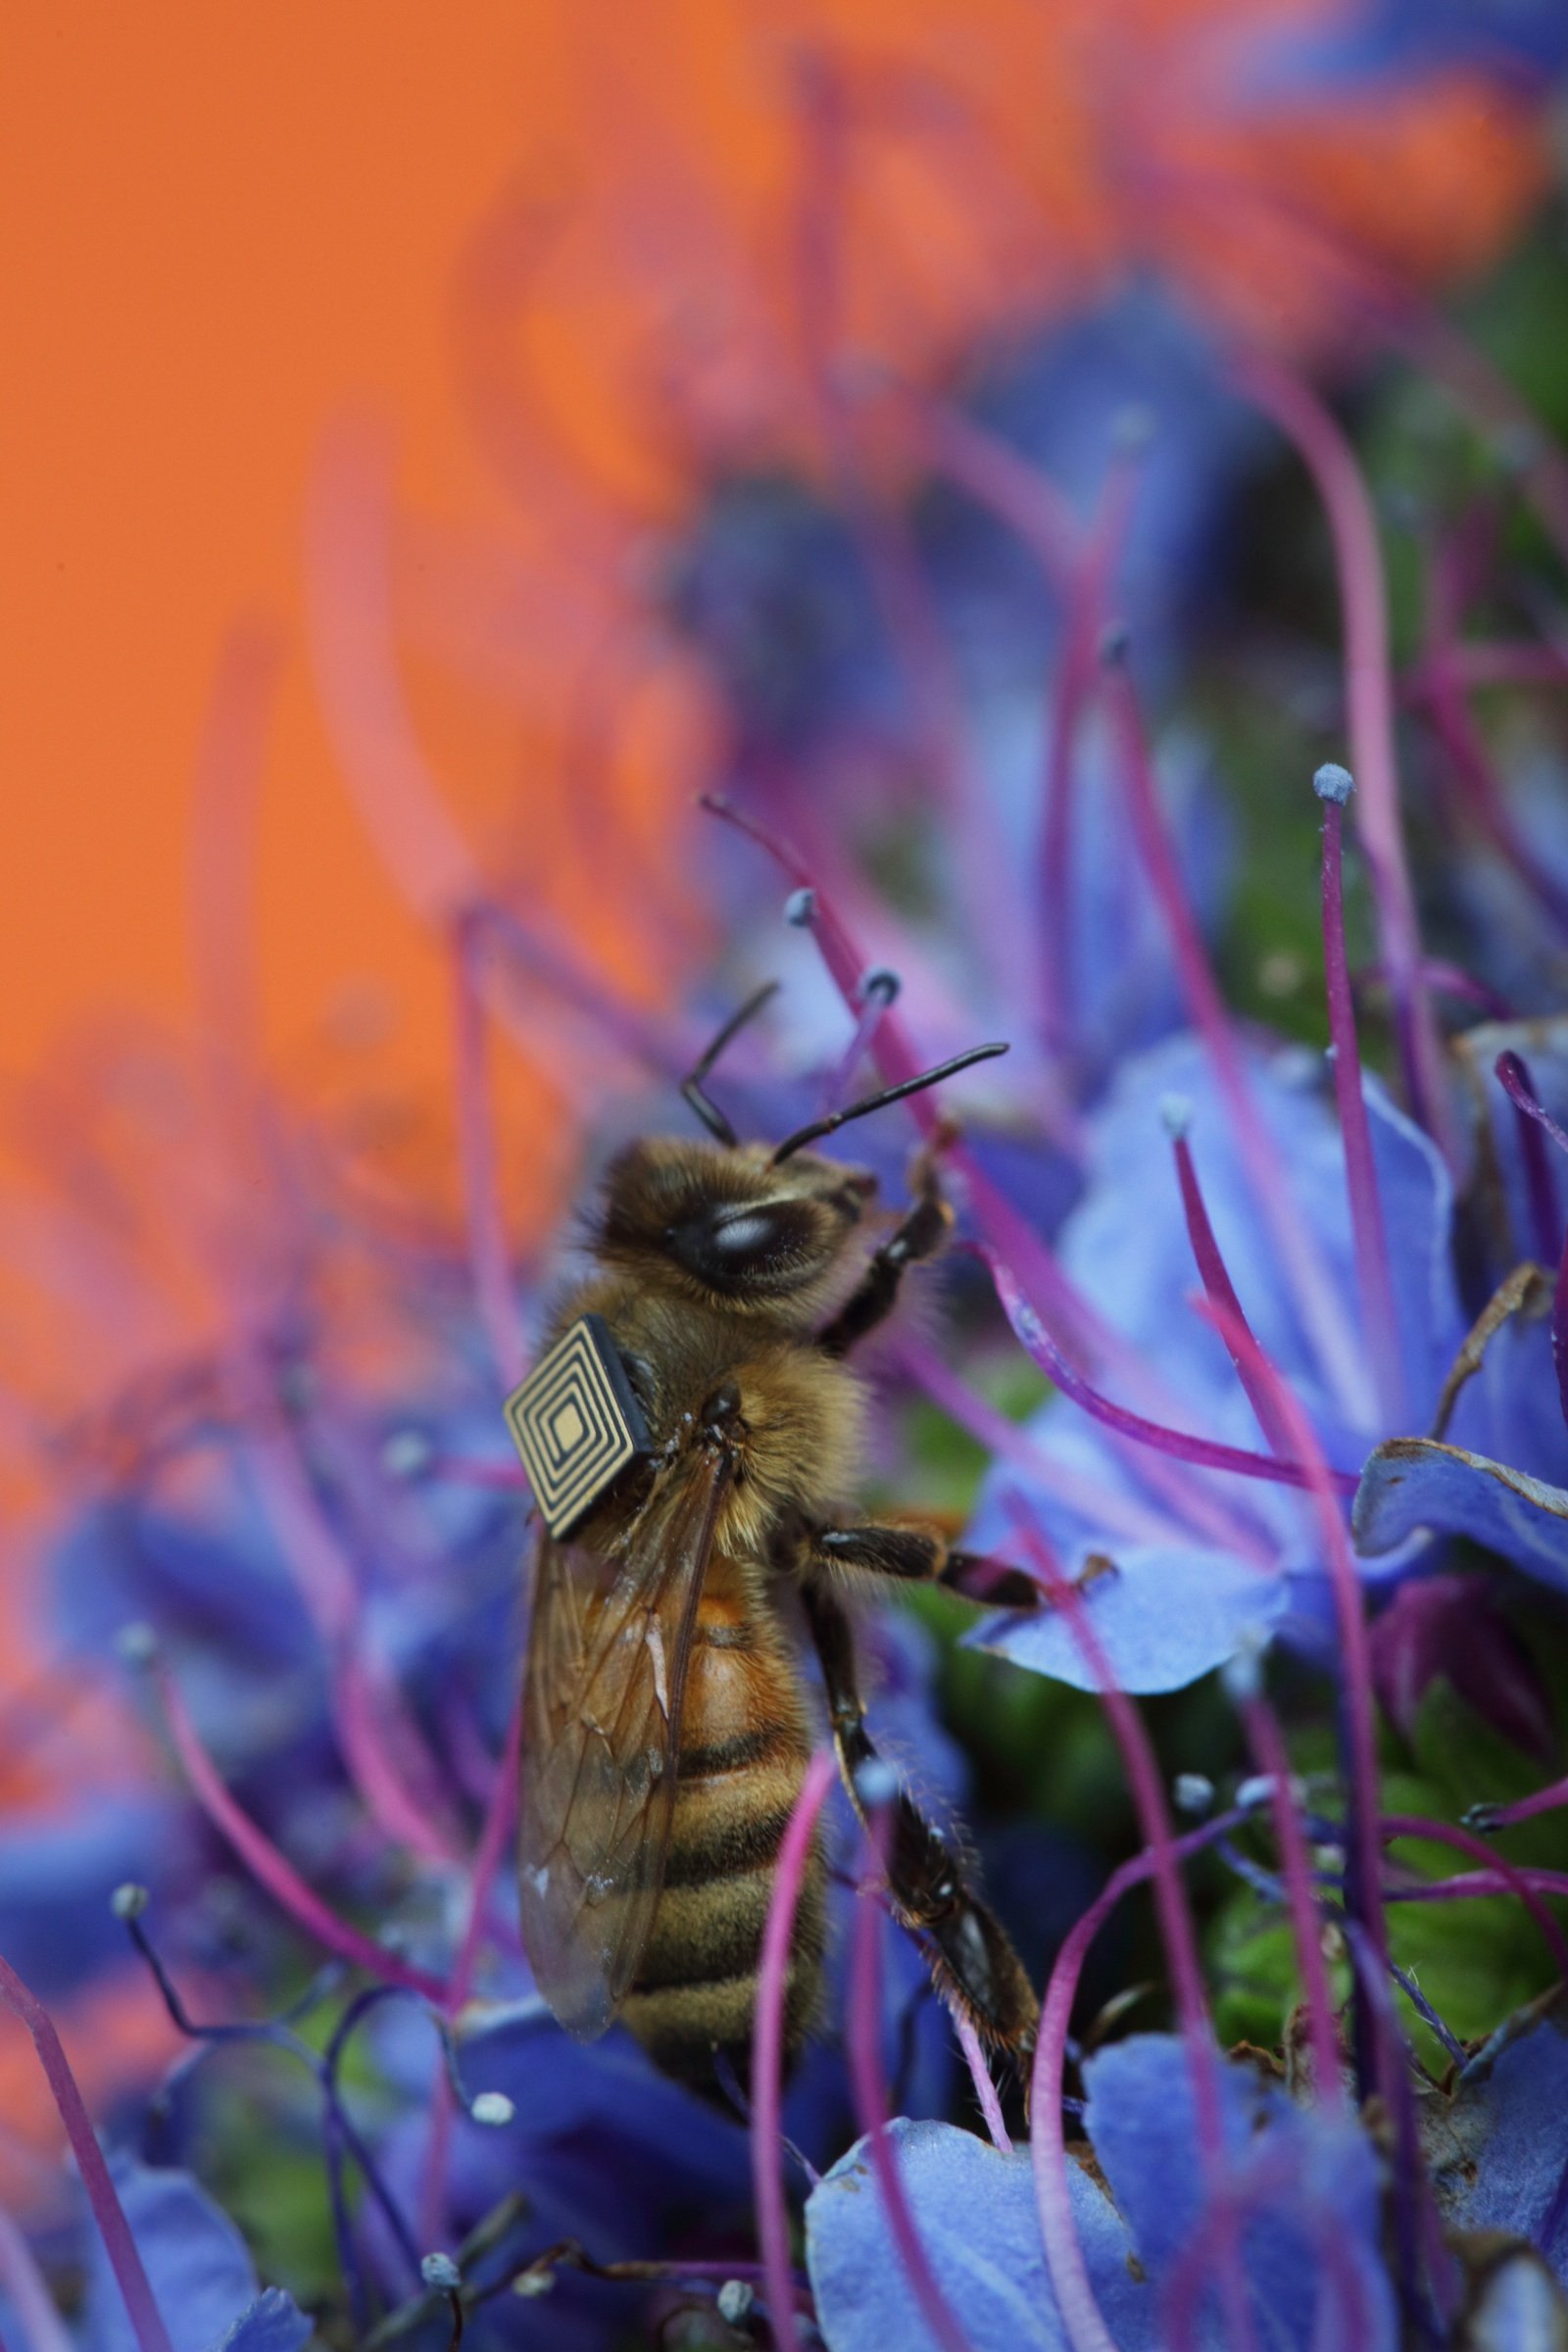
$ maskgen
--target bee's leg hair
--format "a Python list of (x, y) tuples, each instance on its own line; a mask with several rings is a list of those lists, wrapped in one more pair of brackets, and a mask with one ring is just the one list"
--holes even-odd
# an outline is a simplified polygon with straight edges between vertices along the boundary
[(932, 1257), (943, 1245), (953, 1225), (953, 1210), (943, 1196), (937, 1172), (938, 1148), (923, 1149), (916, 1157), (911, 1175), (914, 1200), (894, 1233), (872, 1255), (857, 1289), (818, 1335), (817, 1345), (832, 1357), (843, 1355), (886, 1318), (895, 1305), (904, 1271), (908, 1265)]
[[(940, 1991), (956, 2009), (969, 2016), (982, 2038), (993, 2047), (1019, 2056), (1033, 2046), (1039, 2011), (1030, 1983), (1004, 1929), (970, 1884), (961, 1857), (900, 1788), (879, 1827), (890, 1901), (900, 1921), (923, 1939)], [(838, 1600), (820, 1582), (808, 1579), (802, 1588), (805, 1613), (821, 1668), (841, 1776), (858, 1815), (865, 1825), (868, 1770), (881, 1764), (867, 1731), (857, 1679), (852, 1622)]]
[(1034, 1580), (1020, 1569), (972, 1552), (952, 1548), (938, 1533), (920, 1528), (875, 1521), (849, 1526), (814, 1530), (808, 1539), (807, 1569), (823, 1565), (906, 1582), (941, 1584), (971, 1599), (1010, 1610), (1037, 1611), (1042, 1605), (1042, 1594)]

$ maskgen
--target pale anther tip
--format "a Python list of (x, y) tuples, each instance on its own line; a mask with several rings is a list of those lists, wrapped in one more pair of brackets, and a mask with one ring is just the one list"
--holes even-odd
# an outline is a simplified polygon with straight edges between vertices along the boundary
[(1316, 769), (1313, 778), (1313, 789), (1319, 799), (1343, 808), (1348, 802), (1353, 789), (1353, 778), (1349, 770), (1338, 762), (1325, 762)]
[(858, 995), (862, 1004), (877, 999), (885, 1007), (890, 1007), (897, 1000), (902, 990), (902, 979), (898, 972), (887, 966), (877, 966), (869, 969), (862, 975), (858, 985)]
[(1111, 445), (1119, 452), (1134, 456), (1147, 448), (1154, 436), (1157, 428), (1157, 419), (1153, 410), (1148, 403), (1128, 402), (1116, 411), (1111, 421)]
[(127, 1881), (116, 1887), (111, 1897), (111, 1910), (117, 1919), (126, 1922), (140, 1918), (148, 1908), (150, 1896), (147, 1886)]
[(156, 1659), (158, 1646), (153, 1628), (143, 1621), (134, 1621), (122, 1627), (116, 1637), (116, 1648), (122, 1662), (133, 1667), (146, 1667)]
[(1173, 1786), (1173, 1798), (1177, 1809), (1186, 1816), (1200, 1817), (1211, 1811), (1215, 1800), (1214, 1783), (1205, 1775), (1194, 1772), (1182, 1772), (1176, 1776)]
[(755, 2290), (749, 2281), (737, 2278), (724, 2280), (718, 2291), (717, 2306), (719, 2316), (727, 2325), (736, 2326), (748, 2317), (756, 2301)]
[(801, 887), (792, 892), (785, 902), (784, 918), (787, 923), (798, 928), (809, 927), (814, 915), (816, 903), (815, 892), (808, 887)]
[(1178, 1093), (1167, 1093), (1160, 1097), (1157, 1107), (1161, 1122), (1174, 1141), (1184, 1138), (1190, 1130), (1193, 1119), (1193, 1106), (1190, 1099)]
[(514, 2120), (515, 2113), (514, 2103), (509, 2095), (496, 2089), (479, 2092), (471, 2101), (469, 2111), (471, 2119), (477, 2124), (495, 2128), (506, 2126)]
[(462, 2284), (462, 2275), (454, 2259), (443, 2251), (434, 2251), (423, 2256), (420, 2263), (421, 2276), (427, 2285), (447, 2291), (458, 2290)]
[(855, 1791), (863, 1805), (873, 1807), (888, 1803), (898, 1794), (899, 1779), (896, 1770), (884, 1758), (872, 1756), (861, 1763), (854, 1773)]
[(388, 1476), (399, 1480), (412, 1479), (427, 1469), (434, 1458), (434, 1448), (428, 1436), (420, 1430), (407, 1429), (391, 1433), (384, 1440), (381, 1448), (381, 1465)]
[(1262, 1663), (1265, 1644), (1262, 1638), (1254, 1633), (1245, 1634), (1232, 1656), (1221, 1669), (1222, 1686), (1233, 1704), (1246, 1704), (1259, 1697), (1262, 1690)]

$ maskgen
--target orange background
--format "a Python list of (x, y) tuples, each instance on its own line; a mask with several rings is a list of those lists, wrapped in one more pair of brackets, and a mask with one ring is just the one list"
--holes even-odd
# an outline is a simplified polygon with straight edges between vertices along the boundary
[[(285, 649), (255, 861), (265, 1048), (275, 1068), (334, 1092), (334, 1051), (369, 1040), (394, 1084), (444, 1085), (450, 1013), (444, 957), (390, 883), (350, 803), (307, 665), (302, 521), (307, 479), (326, 426), (347, 406), (380, 415), (396, 431), (398, 505), (521, 547), (544, 590), (521, 649), (534, 667), (507, 737), (473, 696), (441, 706), (438, 780), (498, 826), (531, 827), (532, 887), (569, 863), (558, 771), (553, 820), (539, 803), (582, 713), (548, 706), (568, 664), (548, 634), (568, 580), (584, 581), (575, 655), (629, 602), (628, 532), (668, 514), (676, 481), (627, 436), (660, 364), (678, 370), (700, 464), (799, 408), (791, 209), (813, 175), (788, 97), (813, 41), (855, 73), (877, 46), (955, 82), (972, 125), (968, 162), (930, 125), (857, 172), (849, 308), (876, 347), (928, 363), (988, 314), (1085, 291), (1140, 248), (1208, 296), (1217, 254), (1261, 330), (1299, 336), (1306, 290), (1269, 243), (1284, 216), (1227, 200), (1227, 245), (1209, 198), (1187, 219), (1161, 189), (1134, 191), (1125, 165), (1155, 153), (1313, 214), (1421, 277), (1475, 266), (1520, 217), (1542, 168), (1522, 116), (1465, 78), (1311, 101), (1256, 129), (1236, 128), (1204, 77), (1212, 36), (1326, 13), (1321, 0), (470, 0), (437, 15), (407, 0), (333, 0), (333, 5), (20, 0), (0, 32), (3, 205), (0, 744), (7, 848), (0, 939), (0, 1078), (47, 1070), (84, 1014), (189, 1015), (191, 819), (196, 750), (224, 630), (242, 614), (274, 618)], [(564, 194), (571, 223), (550, 259), (524, 360), (542, 396), (541, 497), (519, 512), (484, 466), (455, 384), (453, 306), (461, 259), (510, 184), (521, 222)], [(658, 712), (641, 772), (616, 781), (617, 806), (642, 805), (657, 837), (696, 778), (685, 737), (672, 755)], [(623, 927), (597, 900), (592, 862), (577, 877), (575, 918), (612, 958)], [(578, 538), (542, 518), (555, 490), (591, 517)]]
[(193, 761), (221, 639), (232, 618), (261, 612), (281, 623), (287, 650), (269, 756), (258, 877), (269, 1038), (288, 1057), (363, 973), (434, 1052), (445, 1034), (436, 954), (369, 853), (337, 774), (308, 673), (303, 643), (302, 511), (307, 472), (326, 419), (346, 403), (371, 406), (396, 423), (400, 490), (446, 513), (483, 514), (497, 503), (457, 415), (446, 324), (454, 254), (514, 165), (535, 36), (522, 10), (476, 0), (439, 14), (397, 0), (317, 6), (23, 1), (4, 33), (4, 205), (3, 664), (0, 745), (6, 814), (4, 919), (0, 924), (0, 1068), (8, 1078), (43, 1063), (81, 1015), (107, 1005), (180, 1016), (191, 995), (186, 909)]

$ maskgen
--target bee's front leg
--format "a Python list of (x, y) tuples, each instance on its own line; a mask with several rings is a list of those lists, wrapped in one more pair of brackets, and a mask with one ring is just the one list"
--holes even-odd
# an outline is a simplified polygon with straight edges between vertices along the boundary
[(905, 1268), (934, 1255), (944, 1244), (954, 1223), (954, 1212), (941, 1192), (939, 1161), (956, 1132), (947, 1122), (941, 1122), (930, 1140), (915, 1156), (910, 1173), (912, 1203), (890, 1238), (875, 1250), (857, 1289), (818, 1335), (817, 1345), (826, 1354), (842, 1356), (887, 1317), (896, 1303)]
[[(925, 1939), (939, 1987), (991, 2046), (1019, 2057), (1033, 2047), (1039, 2011), (1031, 1984), (1004, 1930), (970, 1882), (960, 1855), (900, 1788), (891, 1800), (882, 1847), (889, 1898), (900, 1920)], [(820, 1663), (841, 1774), (858, 1817), (867, 1824), (867, 1768), (881, 1764), (865, 1727), (855, 1663), (853, 1629), (839, 1602), (818, 1583), (808, 1582), (803, 1591), (805, 1612)]]

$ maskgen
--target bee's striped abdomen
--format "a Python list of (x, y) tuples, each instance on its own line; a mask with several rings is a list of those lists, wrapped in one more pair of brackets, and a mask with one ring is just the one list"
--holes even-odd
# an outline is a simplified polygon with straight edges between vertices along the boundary
[[(720, 1557), (710, 1565), (689, 1657), (681, 1720), (674, 1814), (662, 1896), (635, 1986), (623, 2006), (624, 2021), (663, 2070), (711, 2087), (715, 2049), (722, 2051), (744, 2082), (748, 2066), (760, 1946), (781, 1840), (802, 1785), (811, 1745), (795, 1661), (783, 1627), (771, 1614), (750, 1608), (741, 1571)], [(811, 2022), (820, 1977), (825, 1877), (819, 1851), (813, 1849), (803, 1886), (786, 1990), (785, 2050), (792, 2056)]]

